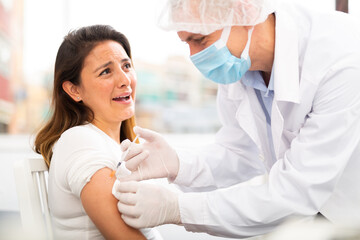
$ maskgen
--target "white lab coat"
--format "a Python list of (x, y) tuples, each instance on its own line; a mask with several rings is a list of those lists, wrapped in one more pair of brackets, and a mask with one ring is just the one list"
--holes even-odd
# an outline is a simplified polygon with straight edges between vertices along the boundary
[[(191, 191), (180, 196), (179, 203), (182, 222), (188, 231), (201, 231), (216, 235), (232, 237), (247, 237), (265, 233), (273, 230), (275, 226), (292, 216), (312, 216), (320, 212), (333, 223), (360, 223), (360, 32), (360, 26), (350, 21), (348, 15), (336, 12), (330, 13), (314, 13), (300, 6), (281, 2), (276, 11), (276, 37), (274, 67), (274, 99), (271, 115), (271, 129), (276, 157), (276, 161), (272, 161), (266, 128), (266, 118), (253, 89), (245, 86), (239, 81), (230, 85), (219, 85), (217, 102), (220, 119), (223, 125), (217, 134), (215, 143), (197, 154), (179, 151), (180, 165), (178, 176), (173, 182)], [(243, 182), (260, 175), (265, 176), (266, 182), (256, 185)]]

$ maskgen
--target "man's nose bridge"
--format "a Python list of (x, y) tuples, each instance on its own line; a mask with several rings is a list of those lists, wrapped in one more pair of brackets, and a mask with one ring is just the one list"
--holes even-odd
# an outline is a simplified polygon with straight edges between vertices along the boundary
[(198, 48), (194, 46), (189, 46), (189, 48), (190, 56), (191, 56), (199, 52), (200, 52), (199, 48)]

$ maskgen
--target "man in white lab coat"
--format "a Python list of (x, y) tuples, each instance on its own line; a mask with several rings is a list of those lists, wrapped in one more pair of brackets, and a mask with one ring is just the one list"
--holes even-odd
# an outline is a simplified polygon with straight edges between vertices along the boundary
[[(319, 212), (334, 224), (360, 224), (360, 218), (360, 95), (360, 27), (348, 15), (338, 12), (313, 12), (303, 7), (286, 2), (276, 3), (270, 0), (169, 0), (167, 7), (163, 12), (162, 19), (168, 17), (166, 28), (176, 30), (181, 40), (188, 43), (192, 62), (208, 79), (219, 82), (217, 104), (222, 127), (216, 135), (216, 142), (198, 154), (173, 150), (160, 135), (147, 129), (135, 128), (135, 132), (145, 140), (141, 145), (130, 144), (128, 140), (121, 144), (124, 150), (131, 146), (125, 166), (133, 172), (131, 176), (116, 184), (119, 211), (126, 223), (137, 228), (150, 227), (167, 223), (183, 224), (188, 231), (203, 232), (219, 236), (246, 237), (267, 233), (290, 217), (313, 217)], [(186, 189), (186, 193), (179, 194), (148, 183), (124, 180), (141, 180), (166, 176), (170, 181)], [(253, 178), (262, 180), (255, 184)]]

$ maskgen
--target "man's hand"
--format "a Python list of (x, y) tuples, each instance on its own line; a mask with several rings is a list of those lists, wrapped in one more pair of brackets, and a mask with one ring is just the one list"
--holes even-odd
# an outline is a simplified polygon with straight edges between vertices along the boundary
[(118, 209), (121, 214), (124, 221), (130, 226), (137, 228), (147, 228), (170, 223), (177, 224), (181, 223), (178, 201), (178, 194), (158, 185), (148, 183), (131, 181), (125, 182), (116, 181), (114, 188), (115, 192), (114, 196), (119, 200), (118, 205)]
[(155, 178), (162, 178), (166, 177), (170, 180), (174, 180), (178, 174), (179, 166), (179, 162), (177, 154), (173, 148), (169, 146), (169, 145), (160, 134), (150, 130), (138, 127), (134, 127), (134, 132), (141, 138), (145, 140), (145, 142), (141, 144), (132, 143), (128, 140), (124, 140), (121, 144), (122, 151), (126, 151), (131, 146), (130, 150), (125, 159), (124, 159), (126, 167), (133, 173), (128, 176), (120, 178), (121, 181), (137, 180), (136, 181)]

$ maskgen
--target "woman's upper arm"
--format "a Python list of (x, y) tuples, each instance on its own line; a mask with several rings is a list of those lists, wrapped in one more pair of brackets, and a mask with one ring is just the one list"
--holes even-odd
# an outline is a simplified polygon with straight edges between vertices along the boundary
[(80, 195), (83, 207), (90, 218), (94, 223), (101, 233), (106, 239), (146, 239), (139, 230), (134, 229), (124, 223), (117, 208), (117, 204), (118, 200), (112, 195), (112, 189), (115, 179), (110, 176), (112, 170), (108, 168), (102, 168), (95, 173), (91, 178), (91, 179), (83, 188)]

